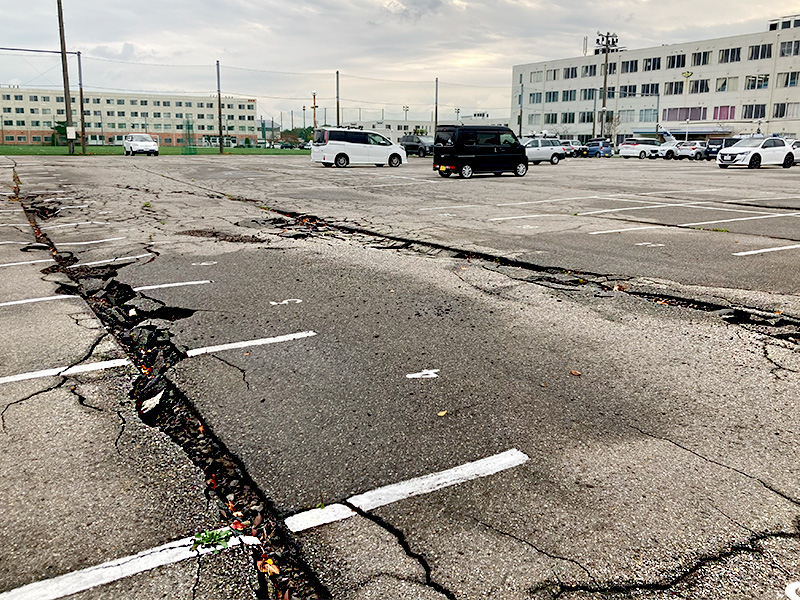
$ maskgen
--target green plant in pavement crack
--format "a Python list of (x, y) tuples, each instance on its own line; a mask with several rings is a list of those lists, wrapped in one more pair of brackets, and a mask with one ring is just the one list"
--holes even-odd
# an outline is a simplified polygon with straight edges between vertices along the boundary
[(190, 549), (193, 551), (200, 547), (215, 547), (214, 553), (219, 552), (220, 548), (227, 548), (229, 539), (232, 537), (233, 533), (230, 529), (223, 529), (221, 530), (208, 530), (195, 534), (193, 543)]

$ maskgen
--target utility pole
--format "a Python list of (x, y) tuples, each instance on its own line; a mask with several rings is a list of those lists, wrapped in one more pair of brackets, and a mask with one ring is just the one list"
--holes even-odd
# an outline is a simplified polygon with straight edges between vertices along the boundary
[(317, 127), (317, 109), (318, 107), (316, 103), (316, 96), (317, 92), (316, 91), (312, 91), (312, 107), (311, 107), (313, 111), (313, 126), (315, 130)]
[(85, 122), (85, 112), (84, 101), (83, 84), (82, 73), (81, 52), (77, 51), (78, 63), (79, 85), (79, 100), (81, 108), (80, 110), (81, 124), (81, 134), (82, 154), (86, 155), (86, 145)]
[(336, 124), (338, 128), (340, 125), (340, 97), (339, 76), (339, 72), (337, 69), (336, 74)]
[[(607, 102), (607, 88), (609, 56), (611, 47), (617, 49), (618, 41), (617, 34), (608, 32), (605, 34), (598, 32), (597, 35), (596, 46), (602, 48), (605, 55), (604, 78), (602, 95), (601, 118), (605, 121)], [(604, 132), (604, 121), (601, 124), (601, 132)], [(595, 126), (593, 122), (593, 138)]]
[(218, 112), (219, 134), (219, 149), (221, 155), (224, 151), (223, 125), (222, 112), (221, 82), (220, 84), (220, 64), (218, 59), (216, 62), (217, 83), (218, 103)]
[(435, 80), (435, 100), (434, 121), (434, 135), (438, 125), (438, 76)]
[(74, 154), (74, 137), (70, 137), (73, 127), (70, 90), (69, 87), (69, 80), (66, 45), (64, 27), (62, 4), (61, 0), (57, 0), (57, 6), (61, 49), (62, 65), (62, 73), (64, 92), (64, 99), (66, 110), (66, 130), (69, 152), (70, 155)]
[(519, 131), (518, 136), (522, 138), (522, 132), (523, 110), (524, 84), (520, 84), (520, 88), (519, 111)]

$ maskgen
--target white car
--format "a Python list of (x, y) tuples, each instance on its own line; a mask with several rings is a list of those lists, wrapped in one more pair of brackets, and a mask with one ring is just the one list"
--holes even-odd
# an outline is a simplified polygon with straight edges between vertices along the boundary
[(656, 153), (659, 158), (663, 158), (669, 160), (677, 158), (678, 147), (681, 142), (673, 139), (666, 141), (656, 148)]
[(314, 131), (313, 143), (311, 149), (311, 162), (320, 162), (323, 166), (328, 167), (335, 165), (340, 168), (346, 167), (350, 164), (373, 164), (377, 166), (384, 166), (397, 167), (408, 161), (405, 149), (377, 132), (358, 129), (340, 128), (319, 128)]
[(720, 168), (726, 168), (730, 166), (746, 166), (752, 169), (759, 168), (763, 165), (780, 165), (786, 168), (793, 166), (795, 159), (792, 147), (783, 138), (773, 137), (743, 138), (732, 146), (719, 151), (717, 158), (717, 163)]
[(144, 154), (158, 156), (159, 152), (159, 148), (158, 141), (148, 134), (144, 133), (135, 133), (125, 135), (123, 142), (125, 156), (131, 156), (137, 154)]
[(636, 157), (643, 159), (653, 155), (653, 151), (661, 144), (654, 138), (628, 138), (623, 141), (619, 148), (619, 156), (626, 158)]
[(688, 158), (689, 159), (700, 160), (704, 159), (707, 146), (707, 142), (704, 140), (696, 141), (698, 140), (691, 140), (687, 141), (679, 142), (678, 151), (676, 157), (678, 159)]
[(567, 156), (576, 157), (580, 155), (582, 144), (577, 140), (560, 140), (560, 142), (565, 149)]
[(548, 161), (555, 166), (559, 161), (565, 157), (566, 151), (560, 140), (549, 138), (530, 138), (521, 140), (529, 162), (537, 165), (544, 161)]

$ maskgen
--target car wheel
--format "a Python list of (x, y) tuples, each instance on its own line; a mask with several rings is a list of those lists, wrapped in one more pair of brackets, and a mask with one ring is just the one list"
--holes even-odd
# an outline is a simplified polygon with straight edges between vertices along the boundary
[(400, 156), (396, 154), (394, 154), (389, 157), (389, 159), (388, 163), (390, 167), (398, 167), (402, 164), (402, 160)]
[(792, 153), (788, 153), (785, 158), (782, 164), (783, 168), (787, 168), (787, 169), (793, 166), (794, 162), (794, 157)]
[(128, 150), (125, 150), (124, 153), (125, 156), (129, 156), (130, 154)]
[(528, 165), (525, 163), (522, 162), (518, 163), (514, 171), (514, 175), (518, 177), (520, 177), (525, 176), (528, 170)]
[(381, 167), (386, 166), (382, 163), (375, 163), (376, 168), (377, 167)]
[(440, 177), (447, 178), (448, 178), (451, 176), (451, 172), (449, 171), (440, 171), (438, 172), (440, 176)]
[(761, 159), (760, 155), (756, 154), (754, 154), (751, 158), (748, 164), (748, 168), (752, 169), (756, 169), (760, 168), (761, 164)]
[(625, 159), (627, 159), (631, 157), (625, 156), (621, 157)]
[(424, 158), (426, 154), (424, 148), (420, 148), (418, 151), (418, 155), (420, 158)]
[(322, 163), (323, 167), (325, 167), (329, 168), (333, 166), (333, 163), (329, 162), (324, 162)]
[(557, 165), (558, 164), (560, 159), (559, 159), (558, 155), (552, 155), (549, 162), (553, 165)]
[(699, 161), (704, 159), (702, 153), (698, 153), (695, 155), (695, 159)]
[(459, 172), (460, 177), (466, 179), (471, 178), (473, 175), (473, 171), (472, 167), (468, 164), (464, 164), (461, 168)]
[(534, 165), (538, 165), (542, 162), (540, 161), (533, 161), (533, 162)]
[(639, 153), (639, 159), (645, 159), (646, 157), (646, 153), (647, 152), (643, 151)]
[(727, 169), (729, 165), (719, 164), (719, 168), (723, 169)]
[(493, 175), (497, 177), (502, 176), (502, 172), (494, 172)]
[(340, 154), (336, 156), (334, 163), (337, 168), (343, 168), (347, 167), (349, 163), (349, 159), (346, 154)]
[(667, 160), (671, 160), (674, 159), (674, 152), (670, 151), (668, 151), (665, 156), (666, 161)]
[(155, 156), (158, 156), (159, 154), (158, 150), (157, 152), (156, 150), (154, 153)]

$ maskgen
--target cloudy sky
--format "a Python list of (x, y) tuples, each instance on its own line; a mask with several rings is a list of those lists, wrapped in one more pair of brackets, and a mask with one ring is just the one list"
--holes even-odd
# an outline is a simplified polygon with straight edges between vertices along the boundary
[[(295, 127), (303, 123), (303, 106), (311, 106), (311, 91), (316, 91), (320, 114), (335, 107), (335, 72), (340, 70), (340, 92), (347, 119), (404, 118), (403, 106), (408, 106), (408, 118), (429, 118), (434, 106), (434, 80), (438, 77), (440, 114), (450, 115), (457, 106), (464, 115), (482, 109), (493, 115), (508, 115), (511, 103), (511, 66), (516, 64), (581, 55), (585, 35), (592, 45), (597, 30), (615, 32), (625, 47), (638, 48), (767, 30), (767, 20), (800, 12), (797, 1), (691, 0), (546, 0), (140, 0), (136, 2), (112, 0), (63, 0), (68, 50), (82, 52), (85, 90), (161, 91), (212, 94), (216, 91), (215, 61), (220, 60), (223, 93), (258, 98), (260, 114), (282, 116), (286, 127), (293, 110)], [(58, 50), (59, 46), (56, 0), (26, 0), (5, 11), (0, 26), (3, 47)], [(57, 88), (60, 84), (59, 56), (35, 55), (0, 50), (0, 85)], [(71, 82), (77, 87), (77, 70), (75, 60), (71, 59)], [(310, 125), (310, 108), (305, 115)]]

